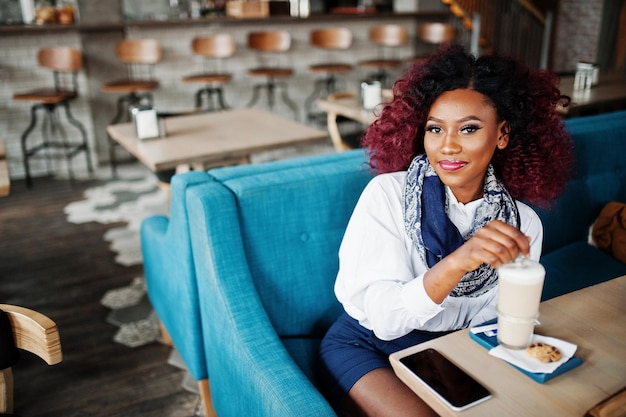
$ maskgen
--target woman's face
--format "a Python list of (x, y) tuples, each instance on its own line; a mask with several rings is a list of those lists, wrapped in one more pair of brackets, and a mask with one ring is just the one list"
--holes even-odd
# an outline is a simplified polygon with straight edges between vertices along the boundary
[(504, 149), (508, 143), (508, 134), (504, 133), (505, 122), (498, 123), (496, 111), (485, 96), (476, 91), (467, 89), (458, 89), (442, 93), (432, 105), (425, 125), (424, 147), (429, 160), (442, 182), (450, 188), (459, 202), (466, 203), (482, 197), (485, 173), (496, 148)]

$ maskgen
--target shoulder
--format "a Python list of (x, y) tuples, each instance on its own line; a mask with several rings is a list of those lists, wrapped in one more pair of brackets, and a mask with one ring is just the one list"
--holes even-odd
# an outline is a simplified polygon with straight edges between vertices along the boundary
[(520, 215), (520, 219), (522, 223), (527, 222), (537, 222), (541, 225), (541, 221), (537, 213), (531, 207), (524, 203), (520, 201), (516, 200), (516, 204)]
[(406, 171), (388, 173), (380, 174), (372, 178), (363, 191), (359, 201), (360, 206), (364, 205), (371, 208), (379, 206), (400, 206), (404, 190), (404, 186), (406, 177)]
[(403, 189), (406, 180), (407, 172), (405, 171), (400, 171), (388, 173), (380, 174), (373, 177), (368, 186), (373, 188), (392, 189)]

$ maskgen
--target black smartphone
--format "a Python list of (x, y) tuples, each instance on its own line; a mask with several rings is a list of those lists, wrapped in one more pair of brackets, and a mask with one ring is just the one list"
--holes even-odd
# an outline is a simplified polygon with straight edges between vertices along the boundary
[(456, 411), (461, 411), (490, 398), (491, 394), (484, 386), (435, 349), (429, 348), (399, 359), (401, 363), (407, 368), (428, 388), (451, 408)]

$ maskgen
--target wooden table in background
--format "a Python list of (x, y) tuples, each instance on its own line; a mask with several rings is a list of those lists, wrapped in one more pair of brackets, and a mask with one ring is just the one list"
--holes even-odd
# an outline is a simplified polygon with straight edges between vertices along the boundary
[(214, 166), (229, 165), (248, 161), (250, 154), (284, 147), (308, 144), (327, 139), (328, 133), (262, 110), (250, 108), (170, 117), (164, 119), (166, 136), (159, 138), (141, 140), (137, 138), (133, 123), (111, 125), (106, 128), (109, 135), (140, 161), (155, 172), (175, 168), (181, 165), (188, 165), (198, 170), (203, 170)]
[(594, 113), (612, 111), (618, 109), (626, 109), (626, 76), (619, 74), (613, 75), (600, 75), (598, 84), (593, 86), (587, 90), (574, 90), (574, 76), (564, 77), (561, 78), (559, 87), (562, 94), (567, 95), (571, 98), (571, 105), (567, 108), (559, 108), (559, 111), (566, 117), (573, 117), (585, 112), (589, 112)]
[[(458, 331), (437, 339), (394, 353), (390, 358), (395, 371), (409, 386), (441, 416), (496, 416), (519, 417), (538, 416), (563, 417), (584, 416), (585, 412), (626, 385), (626, 275), (615, 279), (543, 302), (540, 306), (540, 324), (536, 329), (536, 333), (557, 338), (575, 343), (578, 347), (575, 355), (583, 359), (583, 364), (541, 385), (504, 361), (489, 355), (487, 350), (469, 337), (468, 330)], [(491, 399), (458, 413), (449, 408), (398, 365), (399, 358), (428, 347), (435, 348), (485, 385), (494, 394)]]

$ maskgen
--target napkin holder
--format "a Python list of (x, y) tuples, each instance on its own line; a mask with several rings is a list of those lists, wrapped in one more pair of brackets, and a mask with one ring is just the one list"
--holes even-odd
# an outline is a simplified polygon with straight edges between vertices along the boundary
[(133, 123), (135, 127), (137, 138), (141, 140), (161, 137), (163, 134), (156, 108), (145, 106), (138, 106), (131, 109)]
[[(582, 358), (574, 356), (551, 373), (532, 373), (513, 364), (509, 364), (535, 381), (542, 384), (564, 373), (581, 365), (583, 362)], [(470, 331), (469, 334), (471, 338), (482, 346), (489, 350), (498, 346), (497, 336), (489, 336), (484, 333), (474, 333)], [(496, 319), (484, 323), (484, 325), (496, 323)]]

